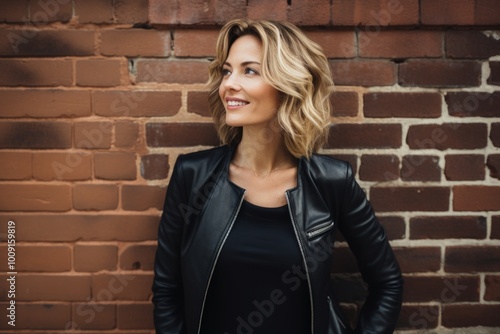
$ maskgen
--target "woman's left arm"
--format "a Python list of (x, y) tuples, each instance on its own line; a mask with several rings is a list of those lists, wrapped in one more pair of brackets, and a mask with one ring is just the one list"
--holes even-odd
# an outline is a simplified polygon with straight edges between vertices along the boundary
[(359, 315), (355, 333), (375, 333), (380, 334), (393, 332), (397, 322), (402, 303), (403, 281), (400, 269), (391, 247), (387, 239), (385, 231), (378, 221), (370, 204), (364, 192), (354, 178), (352, 170), (349, 166), (346, 174), (344, 195), (342, 199), (339, 228), (348, 243), (351, 250), (355, 256), (363, 279), (368, 284), (368, 295)]

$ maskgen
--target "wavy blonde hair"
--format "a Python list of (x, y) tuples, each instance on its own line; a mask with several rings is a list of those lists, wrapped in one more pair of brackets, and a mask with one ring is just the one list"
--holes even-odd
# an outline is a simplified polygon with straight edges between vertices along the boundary
[(276, 115), (282, 131), (284, 142), (290, 153), (296, 157), (304, 157), (308, 158), (321, 147), (327, 138), (330, 121), (330, 102), (329, 97), (333, 87), (333, 83), (327, 59), (319, 45), (306, 37), (304, 33), (291, 23), (263, 20), (236, 19), (229, 22), (221, 29), (216, 46), (216, 57), (209, 67), (209, 78), (207, 83), (209, 90), (209, 108), (213, 116), (216, 129), (223, 144), (236, 144), (241, 140), (242, 128), (229, 126), (225, 121), (226, 112), (218, 91), (222, 80), (222, 67), (228, 56), (229, 50), (235, 40), (244, 35), (251, 35), (257, 37), (262, 44), (262, 75), (264, 80), (280, 92), (280, 105)]

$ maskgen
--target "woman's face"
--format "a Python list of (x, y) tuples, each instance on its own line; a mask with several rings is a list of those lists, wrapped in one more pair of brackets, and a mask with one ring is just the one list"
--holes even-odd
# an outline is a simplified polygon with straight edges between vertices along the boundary
[(251, 35), (244, 35), (236, 40), (232, 45), (222, 71), (223, 78), (219, 90), (219, 94), (225, 107), (226, 113), (226, 123), (230, 126), (238, 127), (243, 126), (266, 125), (274, 118), (277, 112), (279, 103), (279, 94), (276, 89), (264, 81), (261, 75), (262, 53), (262, 47), (259, 39)]

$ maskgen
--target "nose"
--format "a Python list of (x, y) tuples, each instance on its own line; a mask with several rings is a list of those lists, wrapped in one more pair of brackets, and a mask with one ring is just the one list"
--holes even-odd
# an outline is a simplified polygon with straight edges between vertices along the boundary
[(236, 75), (234, 74), (230, 74), (223, 79), (222, 84), (225, 89), (230, 90), (239, 90), (241, 87), (238, 80)]

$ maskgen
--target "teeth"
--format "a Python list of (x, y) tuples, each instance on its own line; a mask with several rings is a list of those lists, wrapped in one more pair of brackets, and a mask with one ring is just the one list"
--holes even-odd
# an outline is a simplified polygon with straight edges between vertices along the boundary
[(228, 106), (242, 106), (247, 104), (247, 102), (235, 101), (229, 101), (227, 102)]

